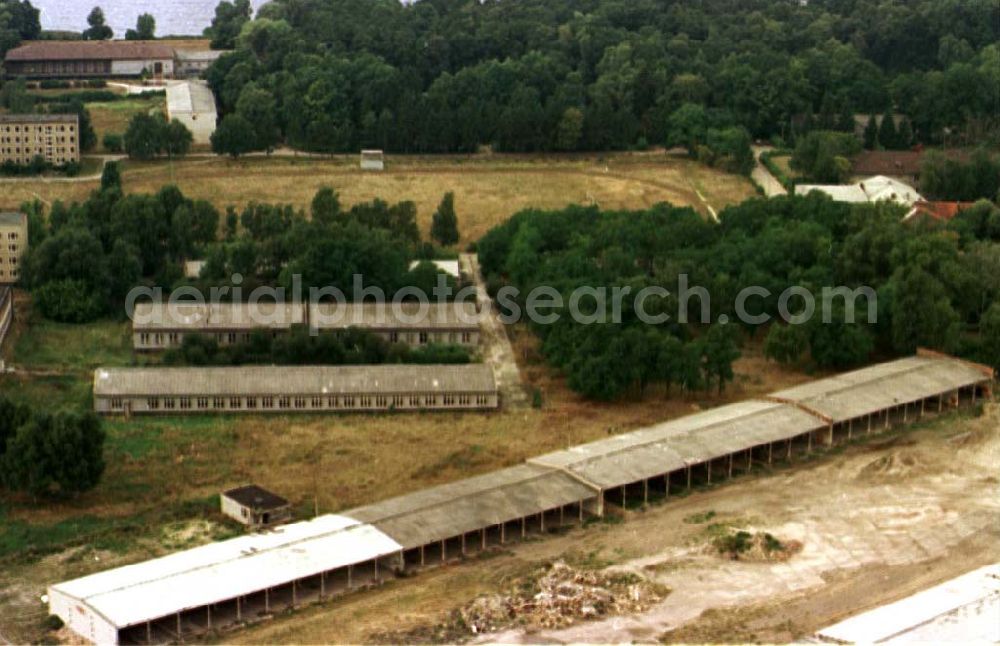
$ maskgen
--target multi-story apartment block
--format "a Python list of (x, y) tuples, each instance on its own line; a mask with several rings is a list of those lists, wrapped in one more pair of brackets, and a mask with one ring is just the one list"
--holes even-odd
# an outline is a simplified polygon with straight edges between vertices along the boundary
[(30, 164), (35, 157), (40, 156), (50, 163), (56, 165), (80, 161), (79, 140), (79, 117), (75, 114), (9, 114), (0, 116), (0, 163), (9, 161), (21, 165)]
[(20, 279), (22, 260), (28, 245), (28, 229), (27, 216), (22, 213), (0, 213), (0, 285), (15, 283)]

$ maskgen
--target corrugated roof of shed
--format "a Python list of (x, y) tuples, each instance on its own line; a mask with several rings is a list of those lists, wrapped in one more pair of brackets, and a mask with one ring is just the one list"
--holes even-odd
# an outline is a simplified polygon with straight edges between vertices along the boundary
[(408, 549), (438, 541), (596, 497), (596, 491), (562, 472), (529, 464), (524, 464), (420, 491), (344, 512), (344, 514), (373, 525)]
[(310, 324), (320, 330), (356, 327), (372, 330), (423, 329), (459, 330), (468, 331), (478, 329), (479, 320), (476, 304), (472, 302), (454, 303), (427, 303), (422, 310), (420, 303), (358, 303), (297, 305), (288, 303), (261, 302), (251, 305), (247, 303), (213, 303), (207, 304), (142, 302), (136, 304), (133, 319), (133, 329), (137, 331), (190, 330), (218, 331), (264, 329), (283, 329), (304, 323), (304, 307), (310, 307)]
[(531, 463), (566, 470), (604, 489), (618, 487), (757, 446), (794, 437), (826, 426), (822, 420), (792, 405), (766, 401), (748, 401), (720, 407), (661, 424), (534, 458)]
[(322, 572), (367, 561), (401, 551), (400, 545), (375, 528), (348, 517), (337, 515), (326, 515), (307, 521), (286, 525), (261, 533), (209, 544), (155, 559), (98, 573), (52, 586), (53, 589), (85, 603), (120, 628), (258, 591)]
[(287, 367), (265, 366), (236, 367), (130, 368), (100, 368), (95, 371), (93, 388), (95, 396), (201, 396), (276, 395), (401, 394), (434, 392), (445, 393), (495, 393), (496, 387), (493, 372), (489, 367), (481, 364), (463, 365), (385, 365), (363, 366), (303, 366)]
[(136, 304), (133, 319), (133, 329), (139, 331), (174, 330), (192, 330), (215, 331), (265, 329), (286, 329), (293, 325), (303, 324), (303, 311), (300, 305), (260, 302), (251, 306), (245, 303), (210, 303), (206, 304), (141, 302)]
[(319, 303), (310, 305), (310, 325), (319, 329), (340, 329), (353, 326), (368, 329), (418, 329), (473, 330), (478, 329), (479, 321), (476, 303), (469, 301), (441, 303), (436, 302), (423, 304), (414, 302), (392, 303)]
[(980, 368), (954, 358), (921, 355), (880, 364), (812, 382), (774, 393), (773, 397), (802, 404), (829, 417), (836, 423), (876, 413), (891, 407), (947, 393), (961, 387), (967, 387), (991, 379)]

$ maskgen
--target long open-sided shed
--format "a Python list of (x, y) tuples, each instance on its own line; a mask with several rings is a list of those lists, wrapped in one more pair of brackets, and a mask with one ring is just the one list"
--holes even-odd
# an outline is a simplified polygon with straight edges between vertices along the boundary
[(403, 546), (406, 564), (422, 564), (431, 561), (441, 561), (473, 551), (478, 551), (523, 536), (529, 531), (542, 531), (582, 520), (585, 512), (596, 513), (597, 491), (567, 474), (547, 468), (525, 464), (421, 491), (344, 512), (348, 516), (373, 525)]
[(378, 529), (345, 516), (329, 515), (260, 533), (194, 548), (168, 556), (106, 571), (49, 587), (50, 607), (73, 631), (99, 644), (181, 642), (185, 637), (247, 620), (305, 602), (318, 594), (325, 596), (377, 582), (382, 574), (401, 567), (401, 546)]
[(498, 395), (493, 371), (484, 364), (457, 365), (296, 366), (292, 367), (259, 366), (245, 367), (123, 368), (100, 368), (95, 371), (93, 389), (95, 412), (109, 414), (278, 413), (332, 411), (459, 410), (492, 409), (498, 407)]
[(691, 487), (693, 477), (700, 482), (711, 482), (713, 472), (731, 475), (735, 458), (739, 455), (738, 469), (749, 470), (754, 458), (770, 462), (774, 456), (774, 446), (778, 444), (781, 455), (790, 454), (793, 442), (809, 447), (812, 434), (827, 427), (826, 422), (794, 406), (777, 402), (749, 401), (724, 406), (665, 423), (531, 459), (529, 463), (561, 470), (600, 489), (602, 498), (619, 489), (615, 500), (624, 502), (627, 496), (636, 496), (647, 502), (650, 496), (668, 496), (672, 487)]
[(856, 432), (870, 433), (874, 427), (888, 428), (895, 421), (907, 422), (922, 416), (929, 410), (939, 411), (990, 396), (994, 373), (990, 368), (924, 350), (915, 356), (881, 364), (812, 382), (774, 393), (771, 400), (792, 403), (830, 421), (826, 443), (832, 443), (843, 434), (849, 441)]

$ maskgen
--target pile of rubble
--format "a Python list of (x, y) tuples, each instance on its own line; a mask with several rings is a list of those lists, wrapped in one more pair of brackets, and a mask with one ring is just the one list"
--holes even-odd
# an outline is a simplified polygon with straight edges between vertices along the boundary
[(508, 593), (482, 596), (459, 610), (461, 622), (472, 634), (488, 633), (515, 626), (539, 629), (563, 628), (579, 621), (611, 615), (631, 614), (641, 612), (660, 601), (667, 591), (635, 574), (618, 572), (581, 571), (559, 561), (515, 583)]

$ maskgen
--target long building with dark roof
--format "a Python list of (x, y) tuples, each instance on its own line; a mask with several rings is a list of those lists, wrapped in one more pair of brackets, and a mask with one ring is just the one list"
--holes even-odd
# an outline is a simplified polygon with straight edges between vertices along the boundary
[(133, 317), (133, 348), (145, 352), (160, 351), (180, 346), (187, 335), (210, 335), (222, 346), (248, 342), (254, 331), (265, 331), (274, 335), (289, 331), (293, 326), (306, 325), (320, 333), (334, 333), (352, 328), (362, 329), (377, 335), (390, 343), (401, 343), (414, 347), (430, 344), (448, 344), (475, 348), (480, 340), (479, 313), (474, 302), (425, 303), (407, 302), (403, 303), (355, 303), (327, 304), (221, 303), (199, 304), (142, 303), (136, 305)]
[(170, 77), (174, 76), (175, 49), (161, 41), (82, 41), (28, 41), (6, 53), (4, 64), (5, 73), (9, 77), (42, 78), (137, 77), (145, 73), (155, 77)]
[(94, 373), (93, 394), (95, 411), (104, 414), (176, 414), (336, 412), (423, 410), (465, 410), (492, 409), (498, 407), (498, 394), (492, 369), (482, 364), (465, 365), (293, 366), (146, 368), (100, 368)]

